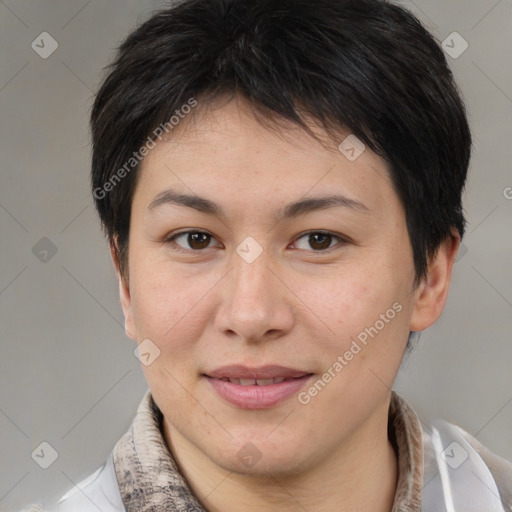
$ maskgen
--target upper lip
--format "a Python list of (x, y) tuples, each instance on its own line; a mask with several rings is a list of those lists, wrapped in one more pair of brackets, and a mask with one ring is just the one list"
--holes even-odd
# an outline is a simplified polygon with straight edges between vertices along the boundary
[(218, 379), (226, 378), (237, 379), (259, 379), (282, 378), (294, 378), (301, 377), (310, 373), (305, 371), (276, 365), (268, 365), (255, 368), (251, 368), (241, 365), (227, 365), (205, 373), (207, 376)]

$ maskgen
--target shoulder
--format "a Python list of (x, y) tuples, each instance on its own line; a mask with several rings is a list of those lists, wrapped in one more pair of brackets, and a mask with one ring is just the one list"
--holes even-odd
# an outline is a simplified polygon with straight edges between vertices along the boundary
[(81, 481), (60, 498), (56, 505), (46, 509), (38, 509), (42, 512), (98, 512), (99, 509), (103, 512), (126, 512), (122, 500), (120, 493), (114, 466), (112, 452), (104, 464), (89, 476)]
[(424, 487), (423, 492), (424, 510), (442, 510), (439, 506), (450, 503), (454, 510), (485, 510), (489, 512), (512, 512), (512, 462), (493, 453), (462, 428), (443, 420), (437, 420), (424, 430)]
[(501, 499), (508, 507), (507, 512), (512, 510), (512, 462), (497, 455), (483, 445), (471, 435), (459, 427), (455, 427), (465, 439), (479, 455), (487, 466), (493, 477), (499, 490)]

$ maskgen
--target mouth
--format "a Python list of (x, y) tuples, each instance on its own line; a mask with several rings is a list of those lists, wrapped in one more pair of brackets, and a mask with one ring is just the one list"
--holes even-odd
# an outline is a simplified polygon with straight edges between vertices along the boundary
[(218, 380), (220, 380), (244, 386), (255, 386), (253, 385), (262, 386), (266, 386), (274, 384), (278, 384), (285, 381), (291, 381), (302, 377), (308, 375), (313, 375), (311, 374), (305, 374), (298, 377), (287, 378), (283, 377), (279, 377), (264, 379), (254, 379), (232, 378), (224, 377)]
[(230, 404), (243, 409), (263, 409), (272, 407), (298, 393), (314, 373), (275, 365), (256, 368), (250, 368), (238, 365), (224, 367), (202, 374), (218, 396)]
[[(281, 382), (287, 379), (299, 378), (310, 373), (306, 371), (278, 365), (267, 365), (259, 367), (255, 367), (251, 368), (243, 365), (231, 365), (221, 367), (205, 373), (205, 376), (221, 380), (240, 381), (234, 383), (245, 385), (254, 385), (254, 380), (259, 385), (265, 385)], [(274, 382), (275, 379), (280, 382)]]

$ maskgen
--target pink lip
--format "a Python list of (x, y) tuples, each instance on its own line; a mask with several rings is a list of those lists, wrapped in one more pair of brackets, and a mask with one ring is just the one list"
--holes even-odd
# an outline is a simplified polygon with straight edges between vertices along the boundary
[(259, 379), (280, 378), (294, 378), (301, 377), (310, 373), (308, 372), (276, 365), (268, 365), (257, 368), (250, 368), (240, 365), (229, 365), (205, 373), (206, 377), (211, 377), (215, 379), (230, 378)]
[[(300, 372), (301, 376), (295, 377), (286, 377), (289, 379), (282, 382), (262, 386), (258, 385), (244, 385), (233, 383), (206, 375), (204, 376), (218, 395), (231, 404), (243, 409), (263, 409), (272, 407), (287, 399), (292, 396), (297, 394), (300, 390), (312, 376), (312, 374), (304, 374), (304, 372)], [(229, 378), (257, 378), (261, 379), (265, 378), (282, 377), (285, 375), (262, 376), (260, 371), (258, 377), (253, 377), (254, 372), (250, 375), (238, 377), (229, 374)], [(224, 377), (228, 377), (228, 375), (223, 375)]]

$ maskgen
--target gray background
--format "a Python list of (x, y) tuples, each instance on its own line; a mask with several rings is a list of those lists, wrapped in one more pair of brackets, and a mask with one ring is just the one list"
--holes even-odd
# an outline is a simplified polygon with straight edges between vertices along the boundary
[[(0, 0), (0, 54), (1, 178), (0, 201), (1, 256), (0, 277), (0, 510), (10, 510), (43, 497), (51, 501), (98, 467), (130, 424), (147, 386), (134, 354), (135, 344), (125, 336), (113, 270), (88, 188), (89, 157), (88, 113), (102, 73), (121, 40), (163, 2), (126, 0)], [(494, 451), (512, 460), (512, 311), (511, 234), (512, 196), (512, 82), (512, 0), (419, 0), (402, 3), (418, 15), (441, 42), (456, 30), (470, 45), (457, 59), (448, 57), (466, 100), (475, 140), (475, 149), (465, 201), (469, 224), (462, 255), (456, 264), (449, 301), (440, 322), (422, 334), (419, 345), (403, 366), (395, 387), (413, 406), (424, 421), (439, 415), (460, 425)], [(53, 445), (60, 457), (47, 469), (40, 468), (30, 456), (43, 440)], [(60, 46), (49, 58), (43, 60), (30, 45), (43, 31), (49, 32)], [(42, 237), (49, 238), (58, 252), (40, 253), (48, 244)]]

